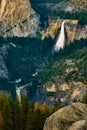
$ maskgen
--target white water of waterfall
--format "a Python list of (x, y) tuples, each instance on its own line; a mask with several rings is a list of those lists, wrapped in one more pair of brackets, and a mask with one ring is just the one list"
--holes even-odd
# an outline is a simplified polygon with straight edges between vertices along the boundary
[(61, 27), (61, 29), (59, 37), (54, 48), (55, 51), (60, 51), (58, 50), (63, 49), (64, 45), (65, 36), (64, 29), (64, 25), (65, 21), (63, 21)]
[(16, 92), (19, 102), (21, 101), (21, 93), (20, 88), (16, 87)]
[[(27, 85), (24, 85), (20, 87), (16, 87), (16, 92), (19, 102), (21, 102), (21, 90), (27, 86), (29, 84), (25, 84)], [(17, 79), (19, 80), (16, 80), (16, 84), (17, 83), (21, 82), (21, 79)]]

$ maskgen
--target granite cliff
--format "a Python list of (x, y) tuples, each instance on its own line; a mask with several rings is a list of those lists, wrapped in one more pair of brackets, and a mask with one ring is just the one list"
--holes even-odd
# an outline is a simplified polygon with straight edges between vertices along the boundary
[[(87, 37), (87, 25), (82, 26), (78, 25), (78, 21), (76, 20), (65, 20), (65, 28), (66, 42), (68, 42), (69, 43), (74, 41), (75, 40), (80, 40), (81, 38), (86, 39)], [(46, 37), (47, 36), (51, 36), (54, 40), (54, 38), (57, 39), (58, 38), (61, 26), (63, 20), (59, 20), (61, 19), (54, 21), (56, 20), (49, 19), (49, 27), (46, 29), (44, 30), (46, 31), (42, 31), (42, 38)]]
[(51, 81), (46, 83), (46, 84), (41, 87), (38, 87), (36, 93), (36, 100), (40, 103), (42, 104), (44, 100), (50, 107), (54, 102), (60, 102), (65, 105), (69, 104), (75, 101), (82, 101), (83, 96), (87, 94), (86, 91), (87, 93), (87, 87), (84, 83), (80, 82), (75, 82), (73, 81), (69, 83), (65, 82), (64, 81), (59, 79), (60, 80), (56, 79), (56, 83), (51, 82)]
[[(31, 6), (30, 1), (28, 0), (22, 1), (24, 0), (14, 0), (16, 1), (10, 0), (1, 0), (0, 3), (0, 36), (7, 37), (11, 37), (15, 36), (20, 37), (27, 37), (29, 36), (34, 37), (32, 36), (36, 37), (39, 32), (40, 34), (40, 22), (39, 18), (40, 18), (39, 14), (36, 13)], [(66, 20), (65, 27), (66, 34), (68, 43), (76, 39), (87, 38), (87, 25), (82, 26), (78, 26), (78, 21), (76, 20)], [(45, 36), (49, 35), (53, 38), (54, 38), (56, 34), (56, 37), (58, 32), (59, 32), (62, 21), (62, 20), (59, 19), (55, 21), (56, 20), (49, 19), (48, 24), (49, 22), (49, 27), (47, 28), (46, 26), (45, 31), (43, 28), (42, 35), (43, 39)], [(63, 4), (62, 6), (60, 1), (60, 4), (63, 8)], [(85, 5), (86, 7), (86, 3), (84, 1)], [(47, 22), (47, 19), (46, 20)]]
[(15, 36), (19, 37), (36, 36), (38, 31), (39, 31), (39, 26), (38, 28), (39, 22), (39, 16), (31, 7), (29, 0), (24, 0), (26, 1), (20, 0), (14, 0), (16, 1), (10, 0), (1, 0), (0, 3), (0, 35), (4, 37), (11, 37)]

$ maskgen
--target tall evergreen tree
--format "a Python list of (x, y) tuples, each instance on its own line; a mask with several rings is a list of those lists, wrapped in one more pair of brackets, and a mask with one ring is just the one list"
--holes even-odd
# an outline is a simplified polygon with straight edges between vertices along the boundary
[(14, 124), (13, 126), (14, 122), (14, 106), (11, 96), (9, 95), (6, 99), (3, 109), (3, 113), (5, 125), (5, 130), (14, 130)]
[(26, 128), (27, 116), (29, 109), (29, 102), (28, 97), (24, 95), (24, 96), (21, 97), (21, 102), (22, 116), (22, 129), (25, 130)]
[(0, 95), (0, 111), (2, 111), (3, 113), (4, 104), (6, 100), (4, 93), (5, 92), (1, 92)]
[(21, 104), (18, 99), (17, 97), (15, 103), (14, 111), (15, 123), (14, 121), (15, 125), (15, 130), (22, 130), (22, 111)]

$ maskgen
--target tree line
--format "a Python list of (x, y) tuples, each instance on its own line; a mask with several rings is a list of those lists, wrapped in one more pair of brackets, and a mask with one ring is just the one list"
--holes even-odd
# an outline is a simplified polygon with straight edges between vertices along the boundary
[(20, 103), (17, 97), (15, 101), (14, 101), (10, 95), (6, 96), (3, 92), (1, 93), (0, 94), (0, 130), (43, 130), (43, 128), (46, 118), (56, 111), (57, 110), (63, 106), (61, 104), (56, 103), (49, 108), (46, 104), (47, 103), (43, 103), (41, 106), (38, 102), (33, 103), (29, 103), (29, 101), (27, 97), (28, 96), (23, 96), (21, 97), (21, 101)]
[(87, 11), (77, 12), (67, 12), (69, 11), (66, 12), (62, 10), (58, 10), (57, 12), (56, 10), (50, 11), (48, 8), (48, 12), (47, 10), (49, 16), (53, 16), (55, 19), (56, 16), (62, 18), (60, 19), (65, 19), (78, 20), (78, 24), (80, 25), (84, 25), (87, 24)]
[[(41, 105), (36, 101), (37, 102), (30, 103), (28, 98), (27, 96), (23, 96), (21, 97), (21, 101), (20, 103), (17, 97), (14, 101), (9, 93), (9, 95), (6, 95), (2, 92), (0, 92), (0, 130), (43, 130), (44, 124), (46, 120), (47, 116), (48, 117), (52, 114), (64, 106), (60, 105), (62, 104), (56, 103), (54, 104), (50, 107), (49, 108), (45, 102)], [(82, 101), (83, 103), (87, 104), (87, 95), (84, 95)]]

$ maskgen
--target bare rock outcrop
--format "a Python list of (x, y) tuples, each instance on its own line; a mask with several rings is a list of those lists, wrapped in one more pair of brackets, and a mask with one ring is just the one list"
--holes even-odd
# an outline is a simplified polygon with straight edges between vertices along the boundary
[(50, 106), (56, 102), (60, 102), (65, 105), (68, 105), (76, 101), (82, 101), (83, 97), (83, 96), (87, 94), (87, 85), (82, 82), (77, 82), (73, 81), (68, 83), (62, 80), (60, 80), (56, 78), (56, 82), (55, 83), (50, 81), (43, 85), (44, 86), (39, 87), (38, 85), (37, 89), (36, 94), (36, 99), (41, 105), (44, 102), (46, 102), (48, 106)]
[(44, 126), (44, 130), (87, 130), (87, 105), (80, 103), (73, 103), (73, 104), (63, 108), (59, 110), (49, 117), (47, 118)]
[(38, 15), (31, 7), (29, 0), (1, 0), (0, 3), (0, 36), (7, 37), (11, 37), (15, 36), (19, 37), (36, 36), (38, 31), (39, 31), (39, 27), (38, 29), (39, 23), (39, 17)]

